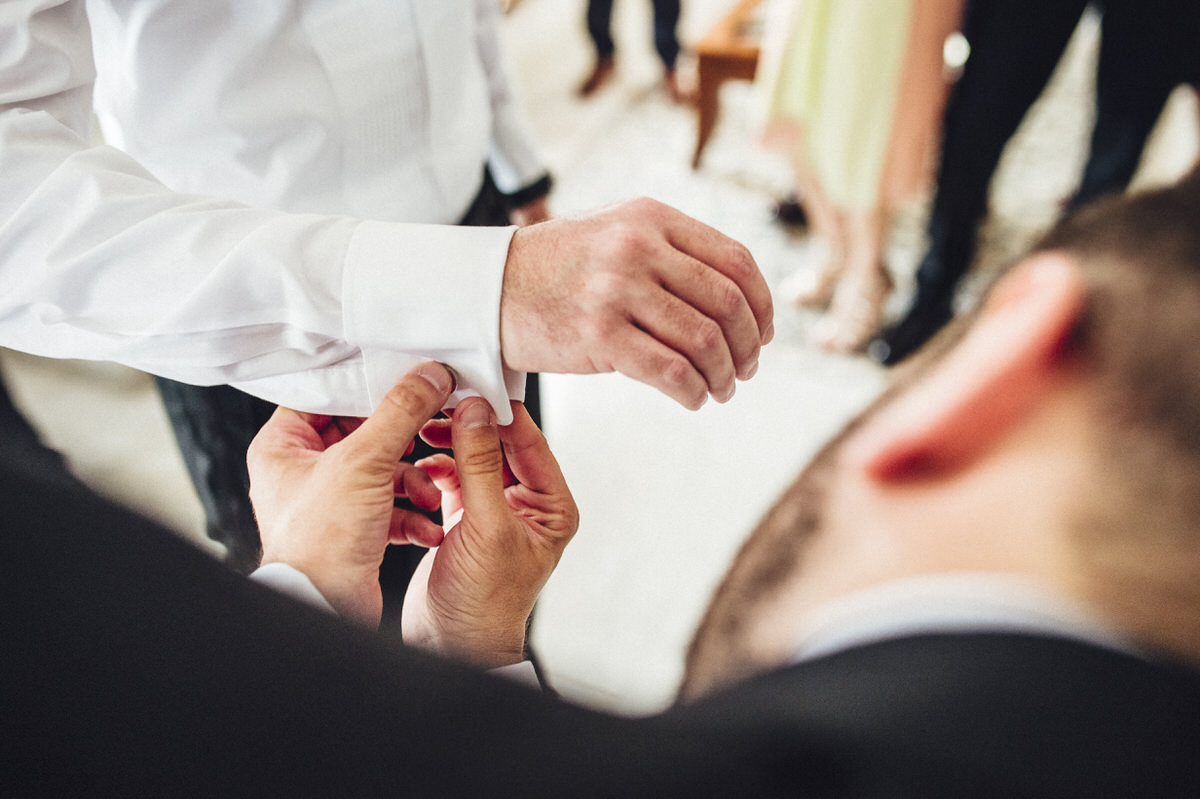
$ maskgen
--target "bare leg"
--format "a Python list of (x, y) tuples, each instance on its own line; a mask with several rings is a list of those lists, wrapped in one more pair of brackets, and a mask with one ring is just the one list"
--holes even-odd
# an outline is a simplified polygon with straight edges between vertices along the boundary
[(880, 210), (845, 212), (841, 214), (846, 243), (845, 269), (835, 292), (828, 312), (817, 327), (816, 338), (821, 347), (834, 352), (849, 353), (860, 351), (880, 329), (886, 304), (894, 286), (885, 265), (884, 253), (887, 213)]
[(846, 234), (840, 214), (826, 196), (818, 180), (804, 168), (795, 166), (797, 193), (808, 217), (812, 243), (816, 256), (813, 263), (800, 268), (787, 279), (781, 289), (785, 299), (797, 305), (807, 307), (826, 307), (830, 302), (843, 272), (846, 252)]

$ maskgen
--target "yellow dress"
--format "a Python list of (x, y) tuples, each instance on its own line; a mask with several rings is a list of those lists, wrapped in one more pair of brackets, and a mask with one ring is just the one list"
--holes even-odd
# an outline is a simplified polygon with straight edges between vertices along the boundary
[(942, 50), (945, 39), (958, 25), (961, 0), (798, 0), (774, 4), (767, 14), (762, 56), (756, 81), (768, 142), (786, 149), (799, 167), (820, 182), (831, 203), (845, 210), (869, 210), (892, 204), (922, 185), (928, 174), (929, 157), (938, 134), (945, 89)]

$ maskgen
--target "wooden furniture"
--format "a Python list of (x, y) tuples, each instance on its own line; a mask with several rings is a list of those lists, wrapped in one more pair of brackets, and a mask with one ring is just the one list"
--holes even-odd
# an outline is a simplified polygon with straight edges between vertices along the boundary
[(693, 47), (697, 57), (698, 77), (697, 96), (698, 128), (696, 145), (691, 166), (696, 168), (716, 123), (718, 113), (719, 89), (725, 81), (733, 79), (750, 80), (754, 77), (758, 61), (762, 27), (760, 9), (761, 0), (738, 0), (737, 4)]

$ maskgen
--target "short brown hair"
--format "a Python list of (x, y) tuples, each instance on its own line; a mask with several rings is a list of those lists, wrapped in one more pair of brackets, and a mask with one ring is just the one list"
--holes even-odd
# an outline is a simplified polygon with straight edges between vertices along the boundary
[(1069, 344), (1071, 355), (1082, 362), (1090, 379), (1098, 420), (1096, 485), (1085, 487), (1076, 510), (1072, 543), (1078, 559), (1081, 587), (1087, 596), (1126, 629), (1169, 650), (1200, 660), (1200, 177), (1195, 173), (1173, 187), (1099, 202), (1060, 222), (1034, 249), (1065, 252), (1082, 268), (1088, 287), (1087, 302)]

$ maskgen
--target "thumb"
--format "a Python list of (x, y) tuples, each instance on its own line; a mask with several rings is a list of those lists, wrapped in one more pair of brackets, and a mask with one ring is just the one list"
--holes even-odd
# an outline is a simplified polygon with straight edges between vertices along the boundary
[(461, 488), (463, 511), (485, 530), (506, 523), (509, 511), (504, 492), (504, 457), (495, 415), (487, 402), (479, 398), (468, 398), (459, 404), (454, 413), (452, 433), (454, 459)]
[(356, 457), (384, 465), (390, 471), (404, 455), (420, 428), (444, 406), (455, 385), (453, 374), (443, 365), (435, 362), (427, 362), (414, 367), (387, 393), (377, 408), (359, 429), (342, 442)]

